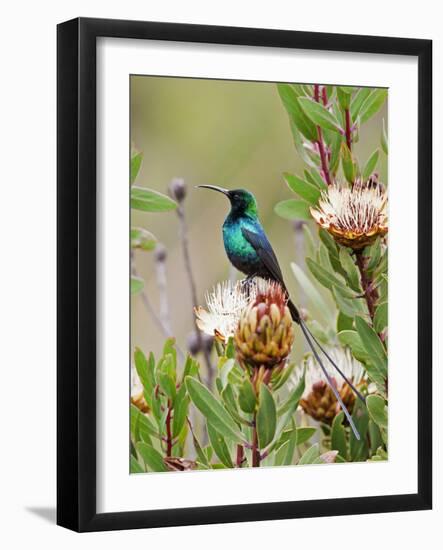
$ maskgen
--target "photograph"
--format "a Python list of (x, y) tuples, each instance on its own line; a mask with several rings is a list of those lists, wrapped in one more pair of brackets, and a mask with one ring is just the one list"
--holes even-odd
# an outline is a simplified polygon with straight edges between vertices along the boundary
[(335, 83), (265, 82), (172, 77), (131, 74), (130, 78), (129, 194), (130, 206), (130, 357), (122, 369), (128, 369), (130, 440), (127, 463), (131, 474), (243, 468), (320, 465), (329, 468), (341, 463), (388, 461), (388, 88), (341, 86)]

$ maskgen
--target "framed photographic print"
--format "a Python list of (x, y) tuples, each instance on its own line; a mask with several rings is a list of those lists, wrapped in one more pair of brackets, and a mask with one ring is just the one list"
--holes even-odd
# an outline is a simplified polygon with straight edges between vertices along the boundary
[(88, 531), (429, 509), (431, 505), (432, 448), (431, 355), (432, 344), (431, 245), (431, 158), (432, 42), (425, 40), (78, 18), (58, 26), (58, 524), (79, 531)]

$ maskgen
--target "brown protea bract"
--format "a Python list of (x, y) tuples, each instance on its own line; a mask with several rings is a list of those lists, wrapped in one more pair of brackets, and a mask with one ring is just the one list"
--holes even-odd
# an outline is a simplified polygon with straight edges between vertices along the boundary
[(150, 409), (144, 397), (143, 391), (139, 393), (131, 396), (131, 403), (135, 406), (143, 413), (147, 413), (151, 410)]
[[(340, 406), (329, 385), (325, 381), (321, 380), (313, 384), (310, 391), (305, 397), (300, 400), (300, 405), (306, 414), (318, 421), (330, 425), (340, 410)], [(355, 401), (355, 396), (349, 386), (345, 384), (338, 389), (343, 402), (351, 414)]]
[(294, 334), (292, 320), (287, 304), (287, 297), (285, 292), (278, 283), (268, 282), (260, 288), (254, 301), (242, 313), (234, 337), (238, 360), (244, 365), (257, 369), (271, 369), (285, 361), (290, 353), (294, 339)]

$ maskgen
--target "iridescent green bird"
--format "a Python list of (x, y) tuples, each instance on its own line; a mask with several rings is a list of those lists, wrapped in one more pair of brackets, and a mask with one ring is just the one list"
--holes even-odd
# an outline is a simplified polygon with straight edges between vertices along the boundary
[(335, 384), (328, 373), (321, 360), (319, 354), (322, 353), (361, 400), (365, 402), (364, 398), (344, 374), (320, 344), (303, 321), (296, 306), (290, 299), (276, 255), (259, 220), (257, 202), (253, 194), (245, 189), (228, 190), (223, 188), (211, 185), (201, 185), (197, 187), (210, 189), (224, 194), (230, 201), (231, 209), (223, 224), (223, 240), (226, 253), (233, 266), (247, 276), (246, 281), (258, 277), (278, 282), (286, 292), (288, 296), (288, 307), (294, 322), (299, 325), (336, 398), (345, 414), (357, 439), (361, 439), (349, 412), (343, 402)]

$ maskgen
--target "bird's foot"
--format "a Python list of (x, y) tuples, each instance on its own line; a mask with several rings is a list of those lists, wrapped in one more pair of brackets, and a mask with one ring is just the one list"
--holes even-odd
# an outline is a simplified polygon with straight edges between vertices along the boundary
[(255, 274), (253, 275), (248, 276), (240, 282), (243, 290), (249, 295), (252, 287), (254, 283)]

